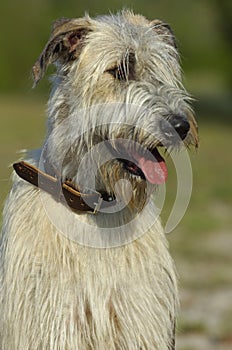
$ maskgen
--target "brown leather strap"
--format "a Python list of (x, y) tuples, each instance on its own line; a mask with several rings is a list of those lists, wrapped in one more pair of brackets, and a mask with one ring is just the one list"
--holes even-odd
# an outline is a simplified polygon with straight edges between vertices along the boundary
[(96, 192), (89, 194), (82, 193), (75, 189), (72, 184), (68, 181), (62, 183), (56, 178), (50, 175), (45, 173), (39, 169), (32, 165), (26, 162), (22, 161), (17, 163), (13, 164), (14, 169), (19, 177), (48, 193), (52, 195), (55, 200), (59, 202), (67, 203), (70, 208), (74, 210), (88, 212), (93, 213), (97, 213), (99, 210), (116, 204), (116, 200), (112, 197), (107, 194), (101, 194)]

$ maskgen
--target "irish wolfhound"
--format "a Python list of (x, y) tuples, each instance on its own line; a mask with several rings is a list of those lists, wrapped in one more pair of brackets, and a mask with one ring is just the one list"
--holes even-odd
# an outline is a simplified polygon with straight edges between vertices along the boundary
[(175, 269), (168, 251), (167, 242), (151, 197), (154, 188), (166, 181), (167, 169), (164, 158), (160, 155), (160, 146), (167, 151), (177, 148), (183, 143), (197, 145), (197, 127), (189, 105), (189, 98), (181, 83), (181, 75), (175, 38), (169, 26), (159, 20), (149, 21), (142, 16), (125, 11), (115, 15), (103, 16), (93, 19), (87, 16), (79, 19), (60, 19), (54, 23), (50, 39), (33, 68), (35, 86), (43, 76), (49, 64), (54, 63), (57, 69), (48, 108), (48, 133), (43, 148), (28, 155), (27, 160), (15, 164), (14, 184), (5, 206), (1, 250), (1, 291), (0, 350), (77, 350), (110, 350), (174, 349), (175, 320), (178, 304), (178, 296)]

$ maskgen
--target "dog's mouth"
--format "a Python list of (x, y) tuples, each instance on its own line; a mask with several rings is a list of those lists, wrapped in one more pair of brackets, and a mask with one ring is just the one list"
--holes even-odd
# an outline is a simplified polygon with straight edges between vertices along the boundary
[[(130, 172), (143, 178), (144, 178), (152, 184), (161, 184), (165, 182), (167, 178), (168, 172), (166, 164), (164, 159), (160, 154), (157, 148), (157, 146), (155, 149), (149, 150), (143, 154), (138, 153), (134, 153), (133, 156), (135, 160), (134, 166), (132, 168), (129, 164), (129, 169), (127, 164), (125, 165), (129, 172)], [(137, 174), (135, 173), (138, 172)]]
[(141, 147), (130, 147), (130, 144), (124, 145), (119, 141), (117, 144), (117, 151), (114, 147), (114, 153), (118, 161), (122, 163), (125, 170), (129, 172), (132, 175), (137, 176), (153, 184), (159, 185), (165, 183), (168, 175), (168, 172), (165, 160), (161, 155), (157, 147), (150, 149), (145, 149)]

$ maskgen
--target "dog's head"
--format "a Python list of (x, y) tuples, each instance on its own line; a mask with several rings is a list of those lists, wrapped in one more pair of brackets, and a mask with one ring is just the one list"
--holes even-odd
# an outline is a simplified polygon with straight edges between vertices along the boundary
[[(142, 16), (125, 11), (114, 16), (102, 16), (92, 20), (89, 16), (79, 19), (60, 19), (54, 23), (50, 39), (33, 68), (33, 74), (35, 85), (42, 78), (49, 64), (54, 63), (57, 68), (54, 93), (51, 98), (49, 110), (53, 145), (50, 154), (51, 159), (63, 157), (63, 176), (70, 178), (80, 186), (80, 176), (76, 172), (81, 157), (92, 150), (97, 143), (106, 142), (105, 152), (97, 150), (104, 155), (97, 160), (102, 164), (102, 158), (108, 160), (99, 168), (97, 184), (98, 188), (114, 194), (115, 184), (121, 179), (127, 179), (132, 185), (136, 205), (145, 202), (147, 184), (156, 185), (166, 181), (167, 169), (165, 162), (158, 149), (161, 146), (168, 149), (177, 147), (184, 142), (187, 146), (191, 144), (198, 146), (197, 125), (189, 104), (190, 98), (182, 86), (178, 52), (175, 37), (169, 25), (159, 20), (149, 21)], [(73, 139), (70, 145), (70, 134)]]

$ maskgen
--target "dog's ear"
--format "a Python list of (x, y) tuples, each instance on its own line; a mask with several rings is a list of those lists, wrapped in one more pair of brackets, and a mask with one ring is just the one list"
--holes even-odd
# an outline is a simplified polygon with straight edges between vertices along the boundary
[(50, 38), (41, 54), (38, 59), (35, 63), (32, 69), (33, 80), (35, 85), (40, 81), (44, 74), (48, 65), (57, 61), (64, 63), (74, 60), (78, 57), (83, 46), (87, 34), (90, 30), (90, 24), (87, 18), (74, 19), (62, 18), (55, 21), (53, 25), (51, 34)]
[(177, 45), (175, 36), (169, 24), (166, 23), (156, 19), (151, 22), (151, 25), (153, 29), (156, 33), (162, 37), (162, 40), (166, 42), (170, 45), (177, 49)]

